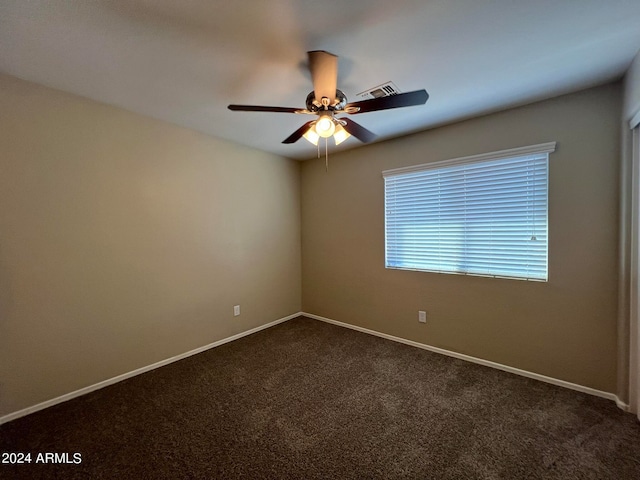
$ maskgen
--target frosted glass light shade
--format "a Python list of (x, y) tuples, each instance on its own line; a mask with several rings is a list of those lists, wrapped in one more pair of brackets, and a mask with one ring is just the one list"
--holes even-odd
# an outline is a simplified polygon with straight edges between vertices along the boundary
[(337, 124), (335, 130), (334, 136), (335, 144), (338, 145), (347, 139), (351, 136), (344, 128), (341, 124)]
[(315, 125), (315, 131), (320, 137), (327, 138), (333, 135), (336, 127), (333, 121), (330, 117), (326, 116), (321, 116), (318, 120)]
[(319, 138), (319, 136), (316, 132), (313, 127), (310, 127), (304, 135), (303, 133), (303, 137), (312, 144), (317, 146)]

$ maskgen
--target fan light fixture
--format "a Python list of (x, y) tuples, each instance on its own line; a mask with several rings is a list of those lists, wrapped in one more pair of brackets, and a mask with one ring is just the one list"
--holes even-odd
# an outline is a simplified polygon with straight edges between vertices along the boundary
[(309, 128), (307, 130), (303, 135), (305, 139), (315, 146), (318, 145), (319, 138), (328, 138), (333, 136), (336, 145), (339, 145), (351, 136), (342, 125), (340, 122), (335, 120), (327, 115), (323, 115), (317, 122)]

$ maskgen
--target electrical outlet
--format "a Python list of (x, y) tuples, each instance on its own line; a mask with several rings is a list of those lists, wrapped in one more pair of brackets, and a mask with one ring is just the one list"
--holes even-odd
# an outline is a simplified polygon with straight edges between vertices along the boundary
[(421, 323), (426, 323), (427, 318), (426, 315), (426, 311), (419, 311), (418, 321)]
[(234, 316), (239, 316), (240, 314), (240, 305), (236, 305), (232, 308), (234, 308)]

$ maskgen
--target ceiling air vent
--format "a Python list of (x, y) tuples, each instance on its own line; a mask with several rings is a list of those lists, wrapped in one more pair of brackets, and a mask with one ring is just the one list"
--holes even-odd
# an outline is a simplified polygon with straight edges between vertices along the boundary
[(390, 81), (357, 94), (360, 99), (370, 99), (377, 98), (394, 95), (395, 95), (401, 92), (399, 90), (393, 82)]

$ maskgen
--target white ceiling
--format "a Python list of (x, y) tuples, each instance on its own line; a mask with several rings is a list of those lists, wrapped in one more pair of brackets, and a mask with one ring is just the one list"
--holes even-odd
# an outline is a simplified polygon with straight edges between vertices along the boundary
[[(640, 0), (312, 0), (18, 0), (0, 0), (0, 72), (50, 86), (283, 156), (301, 159), (316, 157), (316, 149), (303, 139), (291, 146), (280, 142), (309, 118), (291, 114), (231, 112), (225, 107), (230, 103), (302, 107), (312, 86), (306, 65), (306, 50), (322, 49), (340, 56), (338, 86), (351, 102), (357, 100), (356, 93), (392, 80), (402, 92), (425, 88), (431, 96), (426, 105), (358, 115), (352, 118), (384, 139), (604, 83), (622, 77), (640, 46)], [(362, 145), (353, 137), (331, 151)]]

